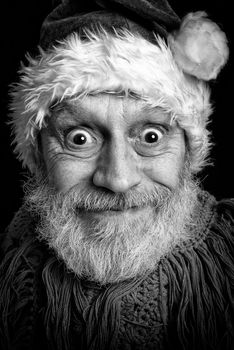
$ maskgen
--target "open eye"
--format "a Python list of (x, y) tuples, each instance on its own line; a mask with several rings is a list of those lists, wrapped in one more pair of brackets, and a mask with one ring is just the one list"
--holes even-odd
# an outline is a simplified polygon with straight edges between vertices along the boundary
[(155, 156), (159, 150), (159, 147), (162, 147), (163, 145), (160, 141), (164, 136), (166, 132), (166, 128), (159, 126), (147, 126), (138, 133), (138, 136), (135, 144), (136, 150), (140, 155), (145, 156)]
[(142, 131), (140, 135), (140, 142), (144, 143), (145, 144), (154, 144), (158, 142), (163, 136), (163, 132), (158, 128), (154, 127), (149, 127)]
[(88, 131), (80, 129), (75, 129), (71, 131), (66, 135), (66, 145), (74, 148), (78, 148), (82, 147), (89, 146), (94, 143), (95, 143), (95, 139), (94, 138)]
[(64, 138), (64, 142), (66, 149), (74, 153), (75, 156), (83, 158), (88, 158), (93, 156), (97, 154), (99, 151), (102, 145), (102, 140), (94, 131), (81, 128), (74, 128), (68, 132), (66, 134)]

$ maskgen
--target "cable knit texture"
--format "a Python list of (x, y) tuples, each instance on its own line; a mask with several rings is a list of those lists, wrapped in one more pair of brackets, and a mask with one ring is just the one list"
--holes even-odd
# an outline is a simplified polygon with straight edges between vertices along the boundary
[(0, 269), (0, 315), (1, 349), (97, 349), (147, 350), (152, 349), (232, 349), (234, 345), (234, 257), (233, 219), (231, 215), (233, 211), (233, 200), (218, 203), (208, 193), (202, 192), (200, 196), (200, 203), (195, 214), (192, 239), (183, 243), (175, 250), (161, 259), (155, 270), (147, 276), (117, 284), (100, 286), (95, 283), (79, 279), (64, 266), (45, 245), (37, 240), (35, 233), (37, 218), (31, 218), (23, 206), (16, 215), (8, 230), (7, 238), (2, 237), (4, 254)]

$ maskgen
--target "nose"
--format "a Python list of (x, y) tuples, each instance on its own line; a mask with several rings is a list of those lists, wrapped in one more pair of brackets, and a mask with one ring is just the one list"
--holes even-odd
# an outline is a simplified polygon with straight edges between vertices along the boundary
[(106, 149), (100, 157), (98, 165), (93, 177), (93, 182), (95, 186), (105, 188), (113, 192), (118, 193), (123, 193), (136, 186), (140, 183), (141, 178), (136, 158), (132, 154), (130, 149), (122, 139), (122, 142), (114, 143), (108, 147)]

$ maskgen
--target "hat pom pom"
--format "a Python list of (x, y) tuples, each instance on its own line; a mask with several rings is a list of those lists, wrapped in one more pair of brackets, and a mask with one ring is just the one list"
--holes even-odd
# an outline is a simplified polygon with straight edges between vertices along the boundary
[(226, 36), (224, 32), (220, 29), (218, 25), (207, 18), (207, 14), (204, 12), (196, 12), (194, 13), (189, 13), (183, 20), (180, 29), (169, 35), (168, 39), (168, 43), (173, 54), (175, 60), (179, 67), (186, 73), (207, 81), (216, 78), (220, 71), (227, 61), (229, 53)]

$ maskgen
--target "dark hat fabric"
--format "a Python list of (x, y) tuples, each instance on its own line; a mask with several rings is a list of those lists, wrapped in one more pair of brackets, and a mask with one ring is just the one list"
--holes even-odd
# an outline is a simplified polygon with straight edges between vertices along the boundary
[(44, 49), (47, 49), (73, 32), (78, 32), (82, 36), (87, 29), (95, 30), (101, 27), (109, 32), (121, 29), (126, 29), (134, 33), (138, 33), (146, 39), (150, 41), (154, 41), (154, 33), (158, 34), (162, 37), (166, 37), (168, 32), (179, 27), (180, 19), (172, 9), (166, 0), (63, 0), (46, 18), (42, 25), (39, 45)]

